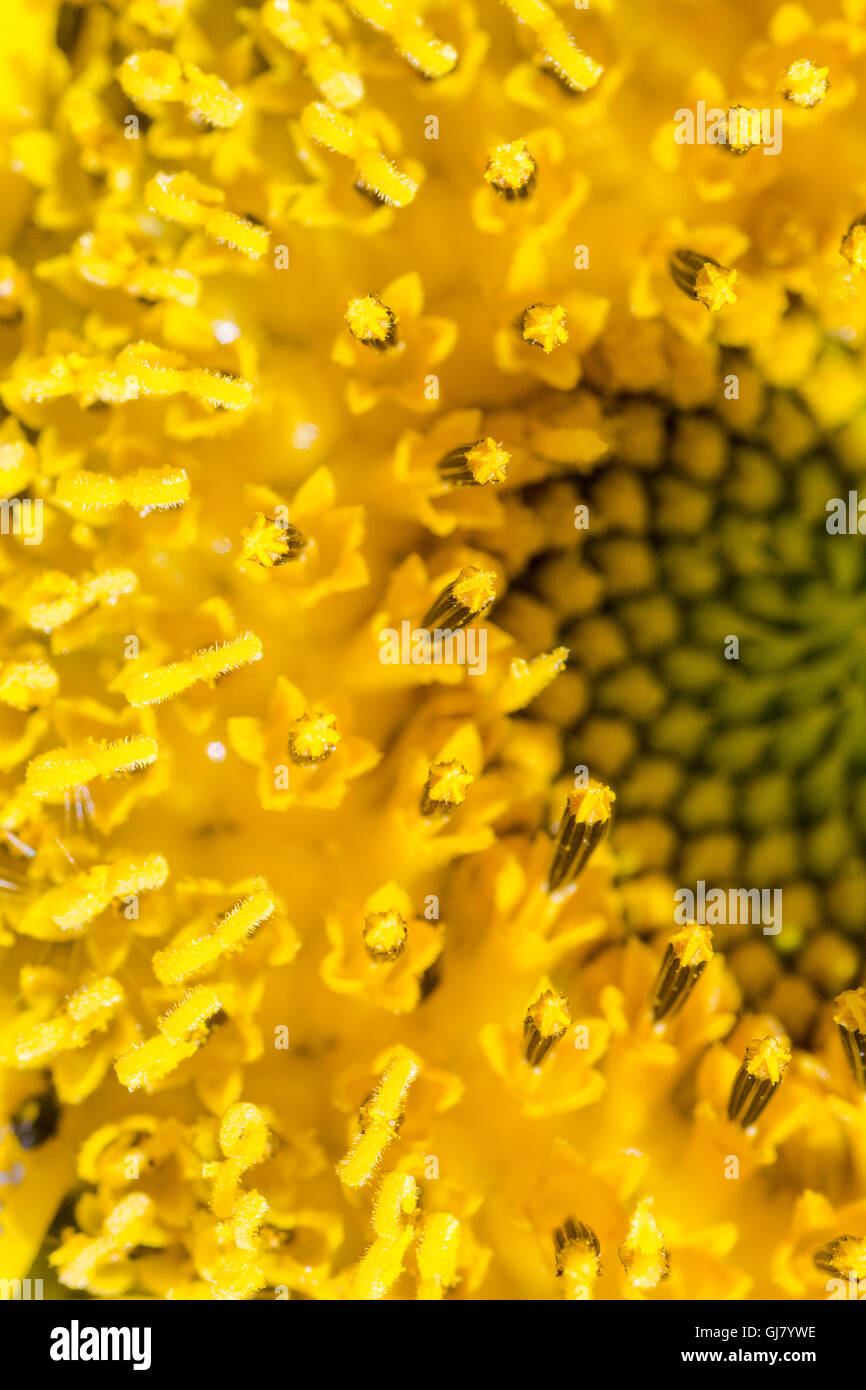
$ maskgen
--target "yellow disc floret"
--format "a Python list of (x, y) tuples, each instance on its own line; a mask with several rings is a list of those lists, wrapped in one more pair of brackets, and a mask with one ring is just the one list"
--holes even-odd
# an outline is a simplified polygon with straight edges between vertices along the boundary
[(568, 342), (569, 336), (565, 309), (561, 305), (539, 304), (531, 306), (524, 311), (520, 321), (520, 331), (525, 342), (541, 348), (546, 355), (551, 354), (555, 348)]
[(385, 305), (374, 294), (350, 300), (345, 316), (349, 330), (354, 338), (364, 344), (381, 350), (395, 345), (397, 341), (397, 319), (392, 310)]

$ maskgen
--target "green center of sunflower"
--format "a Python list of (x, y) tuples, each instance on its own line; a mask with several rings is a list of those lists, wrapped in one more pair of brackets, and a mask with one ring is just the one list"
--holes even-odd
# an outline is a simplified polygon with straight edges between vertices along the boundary
[[(866, 540), (857, 530), (857, 471), (866, 457), (852, 442), (852, 426), (822, 432), (804, 400), (791, 392), (771, 392), (748, 428), (731, 428), (732, 408), (687, 412), (650, 397), (619, 397), (605, 412), (620, 419), (619, 446), (590, 476), (573, 477), (576, 494), (587, 509), (570, 548), (545, 553), (525, 581), (558, 614), (557, 640), (571, 649), (568, 697), (555, 712), (566, 728), (566, 762), (612, 784), (618, 796), (613, 843), (624, 876), (664, 873), (675, 885), (783, 889), (783, 929), (771, 944), (792, 958), (817, 927), (856, 936), (866, 930), (866, 782), (866, 592), (862, 586)], [(760, 926), (742, 924), (721, 934), (721, 945), (761, 933)]]

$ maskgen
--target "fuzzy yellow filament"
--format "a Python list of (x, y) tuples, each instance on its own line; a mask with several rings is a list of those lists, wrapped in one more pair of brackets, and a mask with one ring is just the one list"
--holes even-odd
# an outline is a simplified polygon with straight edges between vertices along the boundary
[(140, 512), (153, 508), (158, 509), (180, 506), (188, 499), (190, 492), (189, 478), (183, 469), (142, 469), (121, 477), (80, 470), (64, 474), (58, 482), (56, 498), (61, 505), (68, 505), (82, 512), (111, 510), (125, 504)]
[(34, 758), (28, 765), (26, 775), (26, 788), (36, 797), (51, 801), (62, 799), (66, 793), (97, 778), (109, 778), (131, 773), (154, 762), (158, 753), (157, 743), (152, 737), (137, 735), (114, 741), (92, 741), (65, 749), (61, 748)]
[(543, 63), (550, 66), (571, 89), (582, 92), (594, 87), (600, 79), (603, 69), (579, 49), (571, 36), (558, 19), (552, 7), (543, 0), (506, 0), (508, 7), (519, 21), (527, 25), (533, 35)]
[(143, 706), (157, 704), (181, 694), (199, 682), (212, 682), (234, 670), (260, 660), (262, 655), (261, 643), (255, 634), (248, 632), (230, 641), (197, 651), (184, 660), (138, 674), (134, 674), (123, 682), (124, 695), (132, 706)]
[(23, 711), (41, 707), (53, 700), (58, 688), (58, 677), (56, 672), (46, 661), (15, 662), (0, 664), (0, 703), (17, 710)]
[(230, 128), (237, 124), (243, 112), (243, 103), (219, 77), (204, 72), (193, 63), (182, 63), (172, 56), (156, 49), (129, 55), (121, 66), (119, 80), (125, 92), (135, 101), (146, 103), (157, 102), (179, 102), (188, 108), (192, 115), (213, 127)]
[(419, 1072), (418, 1066), (410, 1056), (398, 1055), (388, 1064), (373, 1094), (362, 1109), (361, 1126), (348, 1152), (340, 1162), (337, 1169), (339, 1177), (346, 1187), (357, 1188), (364, 1186), (371, 1178), (386, 1149), (396, 1136), (408, 1092)]
[(190, 939), (183, 934), (164, 950), (156, 952), (153, 958), (153, 970), (160, 982), (166, 985), (184, 983), (192, 976), (212, 968), (223, 958), (238, 950), (260, 925), (273, 915), (275, 908), (274, 901), (268, 889), (262, 889), (240, 902), (218, 921), (209, 935)]
[(437, 38), (427, 27), (420, 16), (403, 0), (351, 0), (352, 9), (370, 24), (386, 32), (413, 67), (430, 79), (441, 78), (454, 70), (458, 60), (457, 51), (450, 45)]
[(80, 934), (113, 903), (121, 903), (142, 893), (162, 888), (168, 878), (168, 865), (160, 854), (152, 854), (142, 858), (127, 858), (73, 875), (58, 887), (50, 889), (28, 908), (17, 927), (17, 932), (43, 940), (64, 940)]
[(205, 1040), (207, 1023), (220, 1011), (222, 1005), (219, 993), (210, 987), (200, 986), (190, 991), (176, 1007), (157, 1021), (157, 1032), (154, 1037), (134, 1047), (119, 1058), (115, 1065), (118, 1081), (129, 1090), (141, 1088), (150, 1089), (159, 1081), (169, 1074), (184, 1060), (192, 1056)]
[(75, 991), (64, 1000), (58, 1013), (51, 1019), (23, 1029), (16, 1038), (13, 1050), (15, 1058), (20, 1065), (44, 1064), (46, 1060), (60, 1053), (85, 1046), (92, 1034), (107, 1028), (118, 1007), (124, 999), (124, 990), (114, 978), (104, 977)]
[(205, 184), (190, 174), (161, 172), (148, 181), (145, 195), (152, 209), (166, 219), (188, 227), (200, 228), (208, 237), (228, 245), (254, 260), (266, 254), (269, 242), (269, 231), (255, 223), (224, 208), (225, 194), (221, 189)]
[(414, 1238), (419, 1196), (418, 1184), (410, 1174), (393, 1172), (384, 1177), (374, 1206), (373, 1227), (376, 1238), (358, 1265), (354, 1278), (355, 1297), (364, 1300), (383, 1299), (402, 1273), (406, 1253)]
[(339, 110), (352, 108), (364, 97), (364, 85), (360, 73), (356, 71), (344, 49), (334, 38), (323, 18), (300, 0), (268, 0), (261, 10), (261, 20), (265, 30), (302, 59), (307, 73), (326, 101)]
[(376, 140), (368, 134), (362, 134), (350, 117), (332, 110), (322, 103), (312, 103), (304, 108), (300, 118), (301, 129), (307, 137), (353, 162), (358, 183), (385, 202), (401, 209), (412, 201), (418, 189), (417, 183), (395, 166), (381, 151)]

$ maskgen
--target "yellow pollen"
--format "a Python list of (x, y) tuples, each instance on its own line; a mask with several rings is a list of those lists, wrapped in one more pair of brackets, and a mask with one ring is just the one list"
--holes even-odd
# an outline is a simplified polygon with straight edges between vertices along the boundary
[(59, 682), (56, 671), (44, 661), (12, 663), (0, 665), (0, 703), (19, 711), (26, 711), (41, 707), (50, 702), (57, 693)]
[(123, 693), (130, 704), (138, 707), (160, 703), (186, 691), (198, 682), (212, 682), (238, 668), (261, 660), (262, 648), (260, 640), (250, 631), (227, 642), (193, 652), (188, 658), (138, 674), (133, 674), (122, 682)]
[(166, 949), (155, 952), (152, 961), (154, 973), (161, 984), (170, 985), (186, 982), (192, 975), (206, 971), (243, 946), (263, 922), (273, 916), (276, 907), (273, 898), (267, 887), (263, 886), (246, 899), (238, 903), (218, 921), (208, 935), (191, 939), (183, 932)]
[(312, 766), (325, 761), (338, 747), (341, 737), (336, 726), (336, 716), (318, 708), (310, 708), (296, 720), (290, 732), (288, 750), (293, 762), (303, 766)]
[(312, 102), (301, 111), (300, 126), (306, 136), (337, 154), (352, 160), (358, 189), (373, 195), (376, 201), (400, 208), (410, 204), (418, 190), (418, 184), (392, 164), (380, 150), (378, 142), (369, 130), (362, 130), (344, 113), (331, 110), (325, 103)]
[(390, 1060), (370, 1097), (363, 1106), (359, 1115), (359, 1130), (349, 1150), (337, 1166), (338, 1175), (342, 1183), (349, 1188), (360, 1188), (370, 1180), (386, 1149), (396, 1136), (402, 1119), (405, 1101), (409, 1090), (419, 1073), (419, 1066), (407, 1052), (401, 1051)]
[(392, 0), (351, 0), (351, 8), (372, 26), (387, 33), (408, 62), (425, 77), (431, 80), (438, 79), (451, 73), (457, 65), (458, 55), (453, 46), (437, 38), (426, 26), (420, 16), (404, 3), (395, 4)]
[(840, 251), (853, 268), (860, 269), (866, 268), (866, 223), (862, 218), (854, 222), (841, 242)]
[(85, 470), (75, 470), (61, 476), (57, 482), (56, 499), (61, 505), (70, 506), (83, 512), (109, 510), (125, 504), (140, 512), (178, 507), (188, 500), (190, 492), (189, 480), (183, 469), (142, 469), (119, 478)]
[(537, 168), (534, 158), (525, 142), (520, 140), (498, 146), (490, 151), (484, 178), (494, 189), (510, 198), (526, 194), (529, 190), (535, 178)]
[(632, 1287), (641, 1290), (653, 1290), (670, 1272), (669, 1257), (664, 1245), (664, 1237), (654, 1217), (652, 1198), (645, 1198), (638, 1205), (630, 1225), (627, 1238), (619, 1250), (620, 1258)]
[(524, 311), (520, 323), (521, 334), (524, 340), (534, 346), (541, 347), (545, 355), (549, 355), (555, 348), (566, 343), (569, 336), (566, 324), (566, 313), (563, 307), (558, 305), (535, 304)]
[(564, 1286), (563, 1297), (571, 1300), (584, 1299), (588, 1297), (601, 1271), (600, 1249), (597, 1235), (592, 1229), (569, 1217), (554, 1233), (554, 1245), (557, 1276), (562, 1278)]
[(599, 785), (575, 789), (567, 796), (567, 808), (576, 821), (591, 827), (610, 820), (612, 812), (612, 805), (617, 797), (610, 787)]
[(810, 60), (800, 60), (790, 65), (780, 79), (779, 89), (788, 100), (799, 107), (811, 108), (823, 100), (829, 88), (828, 67), (819, 67)]
[(537, 1067), (554, 1045), (563, 1037), (572, 1022), (567, 999), (551, 987), (545, 987), (544, 982), (525, 1013), (523, 1028), (525, 1059), (533, 1067)]
[(670, 943), (682, 967), (693, 967), (706, 964), (713, 956), (712, 938), (709, 930), (704, 926), (693, 923), (689, 923), (673, 936)]
[(670, 265), (672, 277), (679, 288), (690, 297), (702, 304), (712, 312), (716, 312), (727, 304), (736, 303), (733, 287), (737, 279), (737, 272), (722, 266), (712, 258), (681, 247), (672, 254)]
[(394, 313), (375, 296), (362, 297), (350, 300), (345, 316), (350, 332), (360, 342), (366, 345), (381, 349), (395, 345), (397, 338), (397, 319)]
[(155, 761), (158, 753), (158, 747), (155, 740), (146, 736), (132, 736), (126, 739), (98, 742), (93, 740), (74, 746), (56, 749), (35, 758), (28, 764), (26, 772), (26, 788), (36, 797), (49, 800), (63, 795), (75, 787), (86, 785), (96, 777), (109, 778), (135, 771)]
[(301, 554), (307, 543), (306, 537), (295, 527), (264, 516), (258, 512), (251, 526), (242, 529), (243, 544), (242, 553), (244, 559), (252, 561), (264, 568), (280, 567)]
[(842, 1028), (854, 1032), (866, 1034), (866, 988), (860, 988), (843, 992), (835, 999), (834, 1021)]
[(542, 65), (556, 74), (571, 92), (584, 92), (597, 84), (604, 69), (578, 48), (573, 38), (560, 22), (553, 8), (543, 0), (506, 0), (507, 7), (533, 32), (537, 44)]
[(380, 963), (396, 960), (404, 951), (408, 935), (408, 924), (398, 911), (392, 909), (386, 912), (369, 914), (365, 919), (363, 937), (366, 950), (373, 961)]
[(431, 765), (424, 791), (422, 806), (422, 813), (427, 815), (450, 812), (465, 801), (466, 789), (473, 781), (473, 777), (458, 759)]
[(726, 138), (727, 147), (733, 153), (739, 155), (745, 154), (752, 148), (761, 144), (762, 136), (762, 117), (760, 112), (743, 107), (737, 107), (728, 115)]
[(464, 567), (451, 587), (453, 597), (458, 604), (474, 613), (480, 613), (494, 601), (496, 576), (494, 571)]
[(858, 1280), (866, 1280), (866, 1238), (844, 1235), (833, 1240), (816, 1253), (814, 1259), (816, 1265), (844, 1278), (852, 1275)]
[(489, 437), (473, 445), (465, 454), (466, 464), (475, 482), (479, 484), (496, 483), (503, 481), (506, 475), (507, 464), (512, 456), (498, 443)]
[(425, 1218), (417, 1250), (417, 1260), (420, 1279), (418, 1299), (440, 1301), (446, 1292), (458, 1283), (458, 1266), (460, 1223), (451, 1213), (437, 1212)]
[(455, 631), (465, 626), (483, 613), (494, 602), (497, 575), (494, 570), (484, 570), (474, 566), (465, 566), (460, 571), (456, 579), (441, 591), (422, 621), (422, 626), (430, 630), (437, 628)]
[(528, 1009), (525, 1022), (545, 1038), (549, 1037), (560, 1038), (570, 1025), (571, 1019), (566, 998), (552, 989), (547, 989)]
[(747, 1046), (744, 1066), (749, 1075), (759, 1081), (769, 1081), (775, 1086), (779, 1085), (791, 1060), (791, 1050), (786, 1040), (771, 1035), (751, 1043)]
[(716, 312), (726, 305), (736, 303), (736, 295), (732, 289), (738, 277), (736, 270), (730, 269), (707, 262), (698, 273), (695, 284), (695, 297), (710, 310)]

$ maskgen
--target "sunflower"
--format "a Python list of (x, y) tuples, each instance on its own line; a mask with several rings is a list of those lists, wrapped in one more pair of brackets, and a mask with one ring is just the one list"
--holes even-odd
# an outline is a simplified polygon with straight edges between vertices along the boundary
[[(866, 796), (866, 617), (858, 482), (866, 464), (866, 190), (858, 109), (866, 20), (856, 0), (726, 8), (723, 17), (690, 0), (567, 5), (560, 0), (74, 0), (14, 0), (0, 46), (0, 486), (0, 1274), (41, 1277), (52, 1297), (160, 1299), (819, 1299), (866, 1276)], [(781, 896), (773, 919), (676, 911), (682, 892)]]

